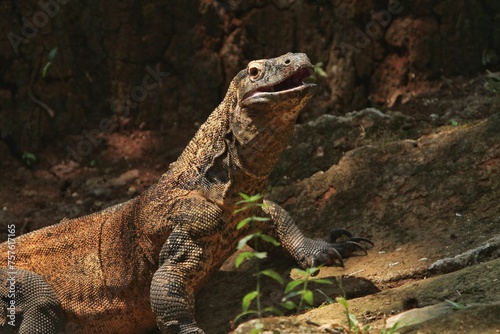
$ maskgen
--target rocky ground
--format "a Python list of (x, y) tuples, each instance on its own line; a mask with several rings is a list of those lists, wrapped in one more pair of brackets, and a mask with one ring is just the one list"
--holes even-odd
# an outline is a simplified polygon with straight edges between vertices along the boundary
[[(320, 325), (335, 333), (334, 327), (346, 324), (344, 309), (338, 304), (328, 304), (327, 299), (318, 289), (331, 299), (345, 294), (351, 311), (363, 324), (369, 324), (375, 334), (396, 315), (401, 315), (400, 332), (411, 330), (416, 333), (499, 333), (500, 273), (500, 103), (498, 94), (491, 90), (484, 76), (473, 78), (444, 79), (424, 94), (400, 98), (389, 108), (382, 109), (375, 106), (340, 116), (324, 115), (310, 122), (301, 124), (271, 179), (268, 196), (288, 209), (306, 235), (323, 239), (332, 228), (341, 227), (375, 242), (367, 256), (355, 256), (345, 261), (345, 267), (322, 268), (319, 277), (331, 279), (336, 284), (314, 287), (316, 309), (303, 313), (264, 319), (265, 329), (270, 333), (320, 333)], [(135, 196), (156, 181), (180, 152), (192, 134), (180, 130), (167, 138), (151, 131), (137, 130), (106, 135), (92, 159), (81, 163), (65, 160), (64, 145), (48, 148), (41, 153), (20, 160), (12, 157), (7, 146), (0, 141), (0, 237), (6, 239), (7, 224), (16, 223), (16, 233), (21, 234), (55, 223), (64, 217), (74, 217), (93, 212)], [(209, 333), (227, 333), (235, 329), (229, 323), (241, 310), (241, 298), (255, 287), (252, 262), (236, 270), (233, 256), (198, 296), (197, 315), (201, 326)], [(279, 304), (284, 287), (267, 279), (263, 285), (266, 305)], [(269, 259), (264, 264), (275, 269), (288, 281), (299, 277), (289, 262)], [(240, 325), (234, 333), (249, 333), (253, 323)], [(446, 299), (464, 306), (452, 306)]]

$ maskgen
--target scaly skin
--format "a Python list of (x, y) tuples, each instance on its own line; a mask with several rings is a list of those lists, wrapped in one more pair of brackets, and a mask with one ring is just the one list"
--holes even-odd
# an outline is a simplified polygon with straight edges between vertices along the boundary
[[(209, 117), (178, 159), (154, 186), (136, 198), (94, 214), (74, 219), (65, 219), (58, 224), (15, 238), (15, 274), (7, 267), (8, 245), (4, 242), (0, 248), (0, 293), (4, 298), (0, 303), (7, 307), (12, 299), (16, 307), (15, 328), (8, 324), (7, 309), (0, 309), (0, 329), (27, 334), (39, 330), (44, 333), (141, 333), (158, 326), (163, 333), (203, 333), (194, 320), (194, 298), (197, 291), (234, 251), (237, 241), (250, 232), (234, 228), (244, 214), (233, 214), (240, 192), (254, 194), (263, 192), (269, 175), (279, 156), (293, 133), (296, 117), (315, 92), (315, 84), (304, 84), (302, 80), (312, 74), (313, 69), (306, 55), (289, 53), (273, 59), (253, 61), (233, 79), (224, 100)], [(331, 244), (304, 237), (284, 210), (269, 201), (265, 212), (274, 221), (269, 232), (279, 238), (284, 250), (302, 266), (334, 263), (342, 260), (338, 250), (345, 256), (359, 247), (358, 243)], [(16, 298), (7, 297), (11, 287), (8, 277), (14, 277)]]

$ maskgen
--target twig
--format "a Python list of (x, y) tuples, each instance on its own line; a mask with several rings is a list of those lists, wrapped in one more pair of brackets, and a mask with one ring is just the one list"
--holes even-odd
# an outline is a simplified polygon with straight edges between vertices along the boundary
[(38, 59), (38, 62), (35, 58), (35, 65), (31, 74), (30, 81), (28, 87), (28, 96), (31, 101), (42, 108), (47, 111), (47, 112), (51, 118), (55, 117), (55, 113), (53, 109), (43, 102), (35, 97), (33, 93), (33, 88), (36, 76), (38, 72), (40, 64), (41, 57), (42, 55), (40, 51), (40, 56), (38, 57), (34, 56)]

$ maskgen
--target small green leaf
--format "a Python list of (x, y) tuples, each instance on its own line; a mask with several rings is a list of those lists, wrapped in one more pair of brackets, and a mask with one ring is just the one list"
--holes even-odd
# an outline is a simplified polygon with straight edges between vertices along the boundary
[(321, 290), (319, 289), (315, 289), (325, 297), (325, 301), (329, 304), (334, 304), (335, 302), (334, 300), (327, 295)]
[(36, 162), (37, 162), (37, 158), (36, 158), (35, 154), (34, 154), (30, 152), (25, 151), (22, 156), (21, 159), (28, 165), (30, 165)]
[(246, 226), (248, 224), (252, 221), (251, 218), (252, 217), (248, 217), (244, 219), (238, 223), (236, 229), (239, 230)]
[(348, 317), (350, 328), (358, 328), (359, 324), (359, 323), (355, 315), (356, 314), (350, 313), (348, 311)]
[(260, 273), (271, 278), (281, 284), (283, 284), (283, 280), (281, 276), (276, 272), (273, 270), (267, 269), (260, 272)]
[(250, 333), (251, 334), (255, 334), (262, 333), (262, 329), (258, 328), (253, 328)]
[(249, 234), (251, 235), (248, 235), (239, 240), (239, 241), (236, 248), (239, 250), (243, 248), (247, 243), (250, 240), (254, 237), (254, 234)]
[(264, 324), (259, 320), (254, 324), (254, 328), (251, 330), (251, 334), (255, 334), (262, 333), (264, 328)]
[(259, 201), (263, 196), (259, 194), (257, 194), (250, 196), (250, 198), (248, 200), (248, 201), (253, 203)]
[(253, 254), (256, 258), (261, 259), (267, 258), (267, 252), (254, 252)]
[(297, 273), (302, 276), (305, 277), (311, 276), (311, 274), (307, 271), (300, 269), (295, 269), (296, 273)]
[(251, 221), (262, 221), (260, 222), (268, 221), (271, 219), (266, 217), (261, 217), (255, 216), (253, 217), (249, 217), (253, 220)]
[(244, 206), (244, 207), (237, 209), (234, 210), (234, 213), (238, 213), (246, 210), (250, 207), (247, 206)]
[(446, 302), (451, 305), (452, 308), (456, 310), (463, 309), (465, 308), (465, 305), (445, 299)]
[(305, 290), (302, 296), (303, 296), (303, 298), (308, 304), (312, 306), (313, 304), (313, 292), (310, 290)]
[(258, 314), (258, 311), (254, 310), (247, 310), (249, 311), (245, 311), (238, 314), (233, 320), (234, 324), (235, 323), (242, 317), (249, 314)]
[(260, 200), (263, 196), (259, 194), (249, 196), (249, 195), (243, 193), (239, 193), (239, 195), (244, 199), (235, 203), (237, 204), (248, 203), (254, 203)]
[(48, 55), (48, 60), (50, 61), (54, 60), (55, 57), (57, 53), (58, 48), (56, 47), (52, 49), (51, 50)]
[(247, 204), (249, 202), (246, 200), (242, 200), (238, 201), (234, 204), (238, 206), (243, 204)]
[(293, 301), (292, 301), (289, 300), (282, 302), (280, 305), (284, 308), (288, 310), (292, 310), (298, 307), (297, 306)]
[(303, 294), (303, 290), (299, 290), (301, 291), (292, 291), (285, 295), (282, 299), (282, 301), (285, 301), (293, 298), (299, 295), (301, 295)]
[(253, 291), (248, 293), (243, 297), (242, 302), (242, 307), (243, 311), (248, 311), (249, 308), (252, 301), (258, 296), (258, 292), (257, 291)]
[(283, 312), (277, 308), (272, 306), (268, 307), (267, 307), (262, 311), (266, 312), (270, 312), (274, 314), (282, 316), (283, 314)]
[(333, 282), (327, 279), (315, 279), (313, 280), (310, 281), (316, 283), (321, 284), (333, 284)]
[(237, 257), (235, 261), (235, 265), (237, 269), (244, 261), (245, 261), (250, 259), (254, 257), (254, 253), (252, 252), (241, 252)]
[(396, 332), (397, 329), (399, 325), (399, 321), (397, 321), (389, 330), (387, 333), (388, 334), (395, 334), (399, 332)]
[(314, 75), (316, 76), (327, 77), (327, 73), (323, 70), (323, 62), (319, 62), (314, 65)]
[[(239, 193), (240, 197), (241, 197), (246, 201), (248, 201), (250, 198), (250, 196), (244, 193), (239, 192), (241, 193)], [(241, 200), (240, 202), (242, 202)]]
[(304, 283), (304, 281), (302, 280), (296, 280), (289, 282), (286, 287), (284, 293), (286, 294), (293, 290), (298, 286)]
[(306, 271), (309, 275), (310, 276), (314, 276), (318, 273), (320, 269), (317, 267), (310, 267), (312, 268), (307, 268)]
[(341, 297), (337, 297), (336, 296), (335, 301), (338, 303), (342, 306), (347, 310), (349, 306), (347, 300), (345, 298)]
[(41, 72), (42, 78), (45, 78), (48, 70), (50, 67), (52, 63), (50, 61), (46, 63), (44, 67), (43, 67)]
[(260, 239), (261, 239), (272, 244), (277, 247), (278, 246), (280, 246), (280, 243), (274, 238), (268, 235), (262, 234), (260, 235)]

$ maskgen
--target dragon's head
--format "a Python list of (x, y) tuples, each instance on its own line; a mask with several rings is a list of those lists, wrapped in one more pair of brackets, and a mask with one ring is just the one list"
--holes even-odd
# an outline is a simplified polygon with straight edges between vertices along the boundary
[(305, 105), (313, 96), (316, 90), (316, 85), (305, 80), (313, 74), (314, 69), (306, 55), (302, 53), (288, 53), (276, 58), (251, 61), (245, 70), (240, 71), (232, 83), (236, 90), (235, 104), (231, 117), (231, 128), (237, 144), (239, 154), (246, 166), (256, 172), (264, 174), (269, 173), (278, 159), (279, 155), (286, 146), (293, 132), (297, 116)]

